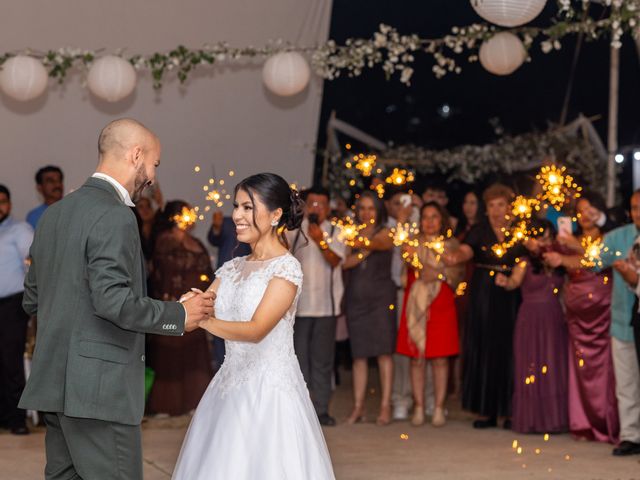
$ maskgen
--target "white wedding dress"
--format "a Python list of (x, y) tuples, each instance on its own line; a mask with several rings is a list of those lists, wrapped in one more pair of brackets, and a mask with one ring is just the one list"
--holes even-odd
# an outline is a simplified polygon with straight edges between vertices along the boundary
[(282, 278), (295, 284), (298, 290), (293, 305), (270, 333), (259, 343), (226, 341), (226, 355), (224, 363), (204, 393), (189, 427), (172, 478), (176, 480), (207, 480), (214, 479), (237, 480), (322, 480), (335, 478), (325, 440), (294, 352), (293, 331), (296, 307), (302, 283), (302, 271), (299, 263), (290, 253), (264, 261), (249, 261), (244, 256), (227, 262), (216, 273), (216, 277), (221, 279), (215, 302), (216, 318), (229, 321), (247, 321), (251, 319), (264, 294), (269, 281), (274, 277)]

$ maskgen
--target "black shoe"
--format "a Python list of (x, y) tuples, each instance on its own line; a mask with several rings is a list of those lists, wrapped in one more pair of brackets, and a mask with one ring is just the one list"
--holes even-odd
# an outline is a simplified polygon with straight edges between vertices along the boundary
[(492, 428), (497, 426), (497, 422), (495, 416), (494, 418), (484, 419), (479, 419), (474, 421), (473, 424), (473, 428), (478, 429), (483, 429)]
[(640, 443), (637, 443), (629, 441), (622, 441), (617, 447), (613, 449), (612, 454), (615, 456), (625, 456), (637, 454), (640, 454)]
[(326, 426), (335, 426), (336, 424), (336, 420), (328, 414), (326, 413), (325, 413), (318, 416), (318, 419), (321, 425)]
[(511, 419), (505, 419), (505, 420), (503, 424), (503, 429), (507, 430), (511, 430), (512, 426), (512, 422)]
[(12, 427), (10, 430), (13, 435), (28, 435), (30, 432), (26, 426), (25, 425), (21, 425), (21, 426)]

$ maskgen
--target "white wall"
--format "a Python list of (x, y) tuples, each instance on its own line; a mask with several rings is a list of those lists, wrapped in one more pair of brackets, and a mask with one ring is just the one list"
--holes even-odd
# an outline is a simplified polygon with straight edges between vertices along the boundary
[[(262, 85), (260, 63), (250, 67), (220, 66), (212, 70), (204, 68), (182, 89), (177, 81), (166, 82), (160, 93), (154, 91), (147, 75), (140, 78), (134, 96), (116, 105), (96, 101), (81, 85), (81, 75), (77, 72), (62, 87), (52, 81), (45, 97), (25, 105), (0, 96), (0, 183), (5, 183), (12, 191), (14, 217), (21, 218), (40, 201), (35, 190), (33, 177), (37, 169), (44, 164), (57, 164), (65, 171), (67, 191), (79, 187), (92, 172), (97, 161), (96, 143), (99, 130), (112, 119), (127, 116), (139, 119), (159, 135), (163, 146), (162, 164), (157, 174), (166, 200), (180, 198), (201, 205), (205, 204), (202, 186), (214, 170), (217, 177), (222, 177), (232, 168), (237, 178), (261, 171), (274, 171), (290, 181), (308, 185), (311, 180), (313, 158), (312, 149), (317, 131), (322, 83), (316, 77), (305, 92), (292, 99), (281, 99), (269, 94)], [(60, 1), (22, 0), (3, 7), (0, 37), (1, 51), (21, 50), (26, 47), (40, 50), (69, 46), (94, 49), (104, 47), (110, 52), (122, 47), (131, 53), (167, 51), (180, 43), (193, 48), (223, 40), (235, 46), (260, 45), (277, 38), (308, 45), (326, 40), (332, 0), (109, 0), (68, 0)], [(199, 176), (192, 171), (195, 165), (203, 167)]]

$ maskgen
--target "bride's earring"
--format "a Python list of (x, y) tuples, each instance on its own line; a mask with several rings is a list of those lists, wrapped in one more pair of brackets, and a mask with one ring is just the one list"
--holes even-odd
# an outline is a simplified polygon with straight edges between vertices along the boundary
[(271, 225), (272, 227), (276, 227), (278, 225), (279, 221), (278, 219), (275, 219), (271, 221)]

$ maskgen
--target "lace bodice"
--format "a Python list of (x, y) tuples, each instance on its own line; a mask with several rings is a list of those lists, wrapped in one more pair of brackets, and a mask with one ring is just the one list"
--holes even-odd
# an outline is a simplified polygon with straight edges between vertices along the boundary
[(293, 330), (296, 308), (302, 285), (302, 271), (299, 262), (289, 253), (264, 261), (251, 261), (244, 257), (239, 257), (225, 263), (214, 275), (221, 280), (215, 302), (215, 314), (218, 319), (228, 321), (250, 321), (261, 300), (270, 281), (275, 277), (282, 278), (296, 285), (297, 291), (293, 304), (284, 316), (267, 336), (258, 343), (231, 341), (225, 341), (226, 353), (225, 360), (213, 383), (224, 392), (241, 384), (253, 376), (262, 376), (269, 384), (284, 388), (294, 387), (300, 374), (293, 343)]

